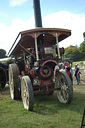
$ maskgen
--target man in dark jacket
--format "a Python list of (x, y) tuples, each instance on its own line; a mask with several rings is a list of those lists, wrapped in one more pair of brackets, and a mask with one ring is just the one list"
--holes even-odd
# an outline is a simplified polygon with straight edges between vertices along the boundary
[(80, 78), (80, 73), (79, 68), (77, 64), (75, 64), (75, 76), (77, 81), (77, 85), (81, 85)]

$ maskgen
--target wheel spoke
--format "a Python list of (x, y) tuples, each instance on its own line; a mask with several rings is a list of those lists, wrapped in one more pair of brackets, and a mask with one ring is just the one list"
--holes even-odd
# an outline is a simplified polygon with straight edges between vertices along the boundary
[(67, 98), (67, 92), (64, 90), (60, 92), (63, 92), (61, 93), (64, 100), (68, 99)]

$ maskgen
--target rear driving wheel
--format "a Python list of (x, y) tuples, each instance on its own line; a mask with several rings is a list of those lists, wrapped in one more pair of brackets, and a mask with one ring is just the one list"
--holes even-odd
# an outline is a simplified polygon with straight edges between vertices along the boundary
[(9, 67), (9, 78), (10, 92), (11, 97), (14, 101), (16, 99), (20, 99), (20, 93), (18, 89), (19, 79), (18, 81), (19, 71), (18, 66), (15, 64), (10, 64)]
[(61, 103), (65, 103), (70, 104), (72, 100), (73, 96), (73, 87), (70, 79), (68, 75), (64, 72), (59, 72), (59, 73), (56, 78), (57, 79), (55, 85), (58, 89), (57, 91), (57, 95), (58, 99)]
[(7, 75), (5, 70), (1, 67), (0, 68), (0, 85), (2, 89), (5, 87), (7, 79)]
[(34, 101), (33, 100), (34, 95), (33, 94), (33, 90), (31, 81), (29, 77), (27, 76), (23, 76), (21, 82), (21, 92), (23, 104), (25, 109), (31, 111), (33, 110)]

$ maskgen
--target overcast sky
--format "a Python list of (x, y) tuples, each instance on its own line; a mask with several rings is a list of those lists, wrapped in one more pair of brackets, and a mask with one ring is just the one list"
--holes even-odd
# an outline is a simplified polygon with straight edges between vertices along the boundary
[[(85, 32), (85, 0), (40, 0), (41, 9), (42, 21), (43, 27), (48, 27), (70, 29), (72, 33), (70, 37), (59, 43), (60, 47), (66, 47), (72, 45), (78, 45), (83, 42), (83, 32)], [(4, 49), (8, 52), (13, 43), (17, 36), (20, 31), (22, 31), (35, 28), (34, 14), (33, 5), (33, 0), (0, 0), (0, 48)]]

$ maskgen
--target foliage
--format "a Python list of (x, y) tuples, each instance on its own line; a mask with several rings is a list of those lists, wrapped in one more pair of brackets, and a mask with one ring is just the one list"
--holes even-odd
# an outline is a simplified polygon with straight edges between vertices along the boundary
[(0, 58), (5, 58), (6, 56), (6, 51), (4, 49), (0, 49)]
[(84, 41), (80, 44), (79, 51), (81, 52), (85, 59), (85, 41)]
[(83, 34), (84, 40), (85, 42), (85, 31)]
[(79, 49), (77, 45), (75, 46), (70, 45), (69, 47), (65, 48), (65, 55), (64, 53), (65, 58), (70, 58), (74, 61), (78, 61), (81, 60), (81, 61), (85, 59), (85, 32), (83, 33), (84, 41), (80, 44)]
[(82, 125), (81, 124), (83, 113), (84, 108), (85, 104), (85, 86), (76, 86), (75, 84), (74, 89), (74, 98), (71, 104), (64, 104), (60, 103), (57, 99), (56, 93), (55, 93), (51, 96), (39, 95), (35, 96), (34, 101), (34, 108), (33, 112), (27, 111), (24, 108), (21, 100), (19, 101), (14, 101), (10, 98), (9, 89), (9, 88), (0, 94), (0, 128), (78, 128)]
[(75, 46), (70, 45), (69, 47), (65, 48), (65, 58), (69, 58), (74, 61), (80, 60), (82, 56), (82, 55), (79, 51), (77, 47)]
[[(76, 62), (72, 62), (74, 63), (72, 64), (74, 68), (75, 64), (77, 64), (81, 67), (85, 67), (85, 61), (74, 61)], [(82, 63), (82, 64), (81, 65), (81, 63)]]

